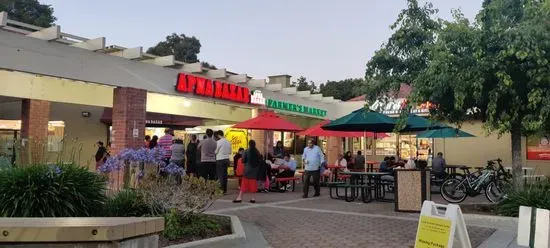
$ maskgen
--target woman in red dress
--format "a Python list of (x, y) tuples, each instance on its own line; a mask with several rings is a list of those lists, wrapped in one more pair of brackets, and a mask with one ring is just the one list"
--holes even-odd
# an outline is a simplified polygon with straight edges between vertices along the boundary
[(251, 203), (255, 203), (255, 194), (257, 191), (257, 178), (259, 165), (262, 161), (262, 157), (260, 153), (256, 147), (256, 142), (253, 140), (249, 140), (249, 147), (244, 153), (242, 160), (244, 164), (244, 171), (241, 186), (239, 192), (237, 196), (233, 201), (234, 203), (238, 203), (242, 202), (243, 193), (251, 193), (252, 197), (250, 201)]

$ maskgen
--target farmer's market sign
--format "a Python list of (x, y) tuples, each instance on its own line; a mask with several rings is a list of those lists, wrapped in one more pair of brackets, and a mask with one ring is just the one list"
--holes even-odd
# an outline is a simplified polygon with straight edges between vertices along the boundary
[(306, 114), (311, 115), (319, 117), (325, 117), (327, 113), (327, 111), (312, 107), (280, 101), (275, 100), (271, 99), (267, 99), (267, 104), (266, 104), (268, 108), (287, 111), (292, 112)]

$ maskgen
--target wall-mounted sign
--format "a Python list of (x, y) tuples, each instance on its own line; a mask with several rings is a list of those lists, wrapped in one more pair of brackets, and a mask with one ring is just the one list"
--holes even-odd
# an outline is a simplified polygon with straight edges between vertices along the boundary
[(254, 90), (250, 98), (250, 102), (251, 104), (264, 105), (266, 104), (266, 100), (263, 96), (262, 92), (259, 90)]
[[(392, 99), (386, 102), (382, 101), (377, 101), (371, 105), (371, 109), (377, 111), (387, 115), (397, 115), (401, 113), (401, 110), (405, 108), (408, 103), (407, 99), (403, 98), (398, 99)], [(433, 103), (427, 102), (416, 106), (411, 109), (411, 113), (416, 114), (428, 114), (435, 106)]]
[(550, 160), (550, 135), (532, 135), (527, 137), (527, 159), (530, 160)]
[(269, 99), (268, 98), (266, 104), (268, 108), (282, 110), (299, 113), (307, 114), (320, 117), (325, 117), (327, 113), (327, 111), (312, 107), (280, 101)]
[(216, 80), (212, 80), (184, 73), (179, 73), (177, 78), (176, 91), (183, 93), (192, 93), (199, 96), (212, 97), (218, 99), (248, 104), (250, 101), (250, 91), (248, 88)]
[(148, 124), (155, 124), (162, 125), (163, 123), (163, 121), (161, 120), (146, 120), (145, 123)]

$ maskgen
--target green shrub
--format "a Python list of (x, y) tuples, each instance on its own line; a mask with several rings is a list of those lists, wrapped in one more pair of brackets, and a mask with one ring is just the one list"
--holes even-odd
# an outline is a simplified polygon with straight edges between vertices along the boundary
[(59, 166), (47, 165), (34, 165), (23, 168), (16, 168), (0, 171), (0, 216), (5, 217), (83, 217), (94, 216), (101, 212), (106, 199), (105, 195), (106, 185), (105, 178), (84, 168), (73, 165), (63, 165)]
[(207, 237), (209, 233), (217, 233), (221, 231), (223, 227), (220, 219), (206, 214), (188, 214), (184, 215), (173, 208), (170, 212), (165, 215), (165, 228), (163, 232), (164, 239), (173, 240), (184, 238), (203, 238)]
[(550, 209), (550, 183), (546, 182), (540, 182), (533, 184), (524, 186), (522, 189), (512, 189), (507, 198), (498, 205), (496, 210), (498, 214), (517, 217), (519, 213), (519, 206), (526, 206), (546, 209)]
[(109, 217), (138, 217), (150, 215), (151, 211), (149, 207), (144, 200), (143, 194), (137, 190), (131, 190), (123, 190), (117, 193), (113, 196), (109, 198), (105, 204), (104, 211), (104, 216)]

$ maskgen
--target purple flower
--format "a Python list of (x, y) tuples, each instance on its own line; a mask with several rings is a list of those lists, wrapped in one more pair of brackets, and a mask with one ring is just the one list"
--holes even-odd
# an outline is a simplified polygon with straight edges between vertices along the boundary
[(171, 163), (161, 169), (163, 171), (167, 173), (168, 174), (175, 175), (177, 174), (181, 175), (185, 175), (185, 171), (184, 168), (181, 167), (174, 163)]
[(113, 171), (118, 171), (122, 168), (121, 164), (122, 162), (116, 157), (109, 157), (103, 165), (102, 165), (98, 168), (99, 172), (104, 173), (109, 173)]
[(62, 171), (60, 167), (56, 165), (49, 165), (50, 171), (52, 174), (59, 175), (63, 172)]

